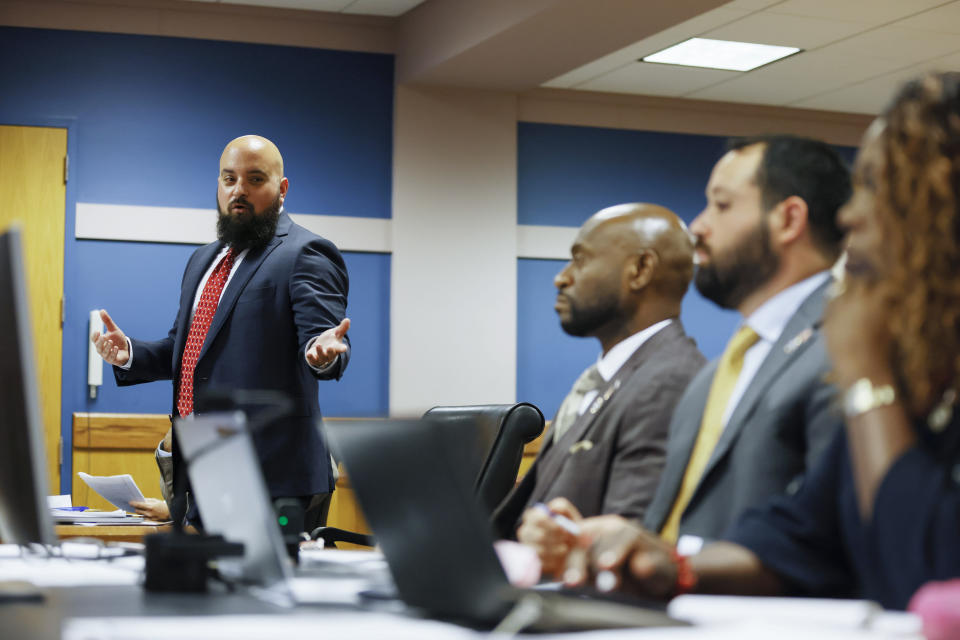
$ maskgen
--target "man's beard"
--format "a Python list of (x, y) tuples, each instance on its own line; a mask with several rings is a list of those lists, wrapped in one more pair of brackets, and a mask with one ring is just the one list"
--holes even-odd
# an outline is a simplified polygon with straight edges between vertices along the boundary
[(736, 309), (746, 298), (769, 280), (779, 268), (780, 258), (773, 250), (770, 243), (769, 232), (763, 221), (760, 221), (753, 230), (734, 247), (727, 250), (725, 256), (714, 255), (709, 264), (699, 266), (694, 279), (697, 290), (706, 298), (723, 308)]
[(618, 314), (618, 302), (615, 296), (605, 296), (586, 307), (577, 304), (573, 299), (561, 293), (567, 302), (567, 313), (565, 318), (561, 315), (560, 319), (561, 327), (566, 334), (577, 337), (594, 336), (598, 329), (614, 320)]
[(227, 203), (228, 210), (235, 204), (239, 203), (247, 206), (248, 210), (238, 214), (229, 214), (221, 208), (218, 200), (217, 236), (220, 241), (234, 248), (238, 252), (248, 249), (254, 250), (262, 248), (268, 244), (275, 234), (282, 204), (279, 192), (274, 202), (262, 211), (257, 212), (245, 198), (235, 199)]

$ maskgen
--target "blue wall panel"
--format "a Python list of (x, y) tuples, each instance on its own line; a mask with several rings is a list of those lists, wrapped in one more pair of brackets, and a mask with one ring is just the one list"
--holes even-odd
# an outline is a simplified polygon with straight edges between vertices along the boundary
[[(136, 337), (162, 337), (173, 322), (182, 270), (193, 246), (74, 240), (74, 209), (76, 202), (205, 208), (214, 207), (218, 158), (226, 142), (241, 134), (258, 133), (275, 140), (283, 154), (291, 185), (286, 204), (291, 212), (390, 218), (392, 164), (393, 57), (388, 55), (159, 37), (0, 27), (0, 100), (0, 124), (68, 126), (71, 167), (66, 206), (64, 364), (62, 418), (65, 451), (70, 451), (70, 415), (76, 411), (170, 412), (171, 391), (168, 381), (118, 389), (109, 374), (97, 400), (87, 398), (86, 373), (87, 312), (103, 306), (112, 312), (123, 329)], [(327, 415), (384, 415), (388, 409), (389, 255), (346, 254), (351, 277), (350, 314), (353, 320), (354, 357), (343, 381), (322, 386), (321, 407)], [(66, 455), (61, 476), (62, 487), (70, 489), (70, 455)]]
[(554, 225), (579, 227), (591, 214), (604, 207), (625, 202), (650, 202), (668, 207), (689, 223), (703, 208), (706, 183), (713, 165), (723, 152), (724, 138), (706, 136), (528, 123), (520, 123), (518, 130), (518, 223), (529, 225)]
[(384, 55), (174, 38), (0, 27), (0, 59), (9, 62), (0, 68), (0, 123), (19, 124), (25, 116), (78, 117), (78, 157), (73, 158), (72, 175), (79, 181), (78, 201), (87, 202), (205, 208), (213, 207), (218, 158), (226, 142), (238, 135), (257, 132), (276, 142), (284, 156), (291, 187), (288, 209), (295, 212), (390, 218), (392, 141), (393, 57)]

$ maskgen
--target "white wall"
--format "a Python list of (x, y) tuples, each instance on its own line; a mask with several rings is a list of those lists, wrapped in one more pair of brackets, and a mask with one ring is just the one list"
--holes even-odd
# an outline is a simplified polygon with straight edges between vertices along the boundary
[(390, 409), (392, 415), (412, 415), (438, 404), (470, 404), (514, 401), (516, 382), (517, 195), (516, 96), (490, 92), (399, 86), (396, 93), (395, 116), (391, 286)]

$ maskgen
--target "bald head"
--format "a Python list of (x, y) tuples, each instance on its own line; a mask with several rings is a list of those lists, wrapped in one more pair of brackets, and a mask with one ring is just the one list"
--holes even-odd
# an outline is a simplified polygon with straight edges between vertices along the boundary
[(578, 237), (592, 235), (602, 244), (623, 252), (627, 256), (650, 252), (655, 257), (651, 285), (662, 294), (679, 301), (686, 293), (693, 274), (693, 243), (687, 227), (679, 217), (670, 210), (660, 205), (645, 203), (626, 203), (602, 209), (592, 216), (583, 226)]
[(269, 139), (256, 135), (245, 135), (234, 139), (227, 144), (223, 151), (220, 161), (222, 170), (224, 161), (239, 154), (258, 158), (262, 164), (268, 167), (281, 179), (284, 174), (283, 159), (277, 146)]
[(598, 337), (606, 351), (621, 340), (661, 320), (679, 316), (681, 302), (693, 274), (693, 248), (692, 241), (682, 221), (668, 209), (654, 204), (629, 203), (603, 209), (587, 220), (579, 231), (571, 248), (572, 259), (555, 278), (554, 283), (558, 290), (556, 308), (563, 328), (570, 335)]

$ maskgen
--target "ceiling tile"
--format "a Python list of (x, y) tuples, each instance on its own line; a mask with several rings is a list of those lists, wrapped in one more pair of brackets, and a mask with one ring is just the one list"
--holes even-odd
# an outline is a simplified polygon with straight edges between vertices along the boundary
[(960, 34), (960, 2), (953, 2), (947, 5), (926, 11), (898, 22), (897, 26), (908, 28), (923, 29), (938, 32)]
[(686, 95), (691, 98), (777, 105), (783, 105), (862, 81), (895, 70), (903, 65), (896, 62), (878, 58), (849, 56), (837, 59), (820, 51), (812, 51), (799, 54), (724, 82)]
[(797, 107), (861, 113), (876, 115), (886, 106), (900, 87), (907, 81), (922, 73), (922, 68), (917, 66), (887, 74), (876, 78), (817, 96), (799, 101), (791, 105)]
[(868, 21), (874, 24), (884, 24), (928, 9), (943, 3), (944, 0), (787, 0), (769, 8), (769, 11), (781, 14), (786, 14), (851, 21)]
[(424, 0), (354, 0), (346, 7), (341, 11), (344, 13), (389, 16), (400, 16), (416, 6), (424, 2)]
[(336, 12), (340, 11), (349, 4), (352, 0), (229, 0), (229, 3), (234, 4), (252, 5), (294, 9)]
[(960, 39), (948, 34), (896, 27), (881, 27), (824, 47), (821, 51), (828, 52), (837, 60), (849, 55), (858, 56), (875, 57), (898, 61), (904, 66), (942, 56), (960, 50)]
[(650, 63), (633, 62), (613, 71), (576, 86), (577, 89), (585, 90), (663, 96), (678, 96), (740, 74), (733, 72)]
[(636, 61), (645, 56), (703, 33), (707, 31), (749, 15), (749, 11), (728, 9), (724, 6), (704, 13), (651, 36), (544, 83), (543, 87), (570, 88)]
[(758, 12), (710, 31), (705, 37), (728, 40), (797, 47), (804, 49), (813, 49), (864, 31), (872, 26), (865, 22), (853, 22), (830, 19), (776, 14), (765, 12)]

